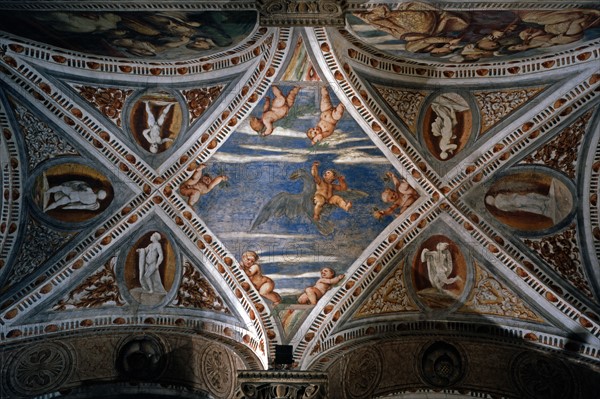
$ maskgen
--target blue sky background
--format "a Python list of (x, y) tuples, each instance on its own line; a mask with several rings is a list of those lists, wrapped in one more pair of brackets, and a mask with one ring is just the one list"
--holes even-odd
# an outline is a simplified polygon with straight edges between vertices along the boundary
[[(230, 180), (201, 198), (196, 206), (199, 213), (208, 226), (240, 261), (243, 251), (254, 250), (259, 254), (263, 272), (275, 281), (275, 290), (284, 296), (284, 302), (294, 303), (305, 287), (315, 283), (322, 267), (331, 267), (338, 273), (344, 273), (378, 234), (392, 221), (391, 217), (378, 221), (372, 215), (374, 207), (386, 208), (379, 197), (386, 184), (383, 179), (387, 171), (393, 171), (393, 167), (347, 112), (337, 126), (336, 132), (317, 148), (313, 148), (305, 133), (308, 128), (316, 125), (320, 115), (319, 104), (320, 86), (302, 87), (288, 116), (276, 123), (277, 127), (272, 135), (261, 138), (245, 121), (208, 162), (206, 171), (212, 175), (225, 174)], [(263, 205), (280, 192), (299, 193), (302, 189), (302, 182), (289, 180), (289, 174), (298, 169), (309, 171), (314, 160), (320, 161), (320, 175), (327, 169), (334, 169), (345, 176), (349, 189), (360, 190), (370, 194), (353, 202), (353, 207), (349, 213), (337, 208), (321, 218), (336, 221), (335, 231), (327, 237), (321, 234), (310, 219), (304, 216), (291, 220), (285, 217), (272, 218), (252, 231), (251, 226)], [(263, 99), (252, 114), (258, 116), (262, 113)], [(339, 102), (330, 89), (330, 95), (335, 106)], [(292, 87), (281, 85), (285, 95)]]

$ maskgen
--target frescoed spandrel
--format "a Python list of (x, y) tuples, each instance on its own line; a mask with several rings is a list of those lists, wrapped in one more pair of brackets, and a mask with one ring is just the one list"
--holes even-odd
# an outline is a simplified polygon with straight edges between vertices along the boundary
[(455, 93), (444, 93), (436, 97), (430, 105), (425, 114), (423, 129), (423, 136), (426, 144), (430, 152), (438, 159), (444, 161), (451, 159), (465, 146), (471, 134), (472, 126), (472, 116), (469, 105), (463, 97)]
[(502, 177), (492, 185), (486, 194), (484, 199), (487, 210), (501, 222), (510, 227), (525, 231), (532, 231), (548, 229), (564, 220), (571, 213), (573, 206), (573, 195), (566, 185), (560, 180), (542, 172), (519, 172)]
[(113, 199), (113, 188), (105, 177), (90, 167), (84, 165), (72, 163), (67, 163), (51, 167), (45, 171), (37, 178), (33, 196), (39, 207), (45, 214), (55, 219), (65, 222), (79, 222), (87, 220), (101, 213)]
[(456, 244), (445, 236), (435, 235), (425, 241), (419, 248), (415, 256), (413, 267), (413, 284), (418, 297), (423, 303), (432, 308), (443, 308), (453, 305), (463, 291), (466, 280), (466, 263), (462, 254)]
[(188, 59), (199, 55), (221, 51), (238, 43), (250, 34), (256, 23), (256, 15), (255, 11), (183, 12), (157, 11), (141, 12), (116, 12), (38, 11), (28, 10), (23, 12), (17, 11), (0, 15), (0, 24), (5, 30), (21, 36), (55, 45), (72, 50), (113, 57), (168, 59)]
[(140, 146), (152, 154), (156, 154), (164, 151), (170, 147), (179, 134), (182, 126), (182, 113), (180, 104), (173, 96), (167, 93), (156, 93), (145, 95), (136, 102), (131, 111), (130, 126), (133, 136)]

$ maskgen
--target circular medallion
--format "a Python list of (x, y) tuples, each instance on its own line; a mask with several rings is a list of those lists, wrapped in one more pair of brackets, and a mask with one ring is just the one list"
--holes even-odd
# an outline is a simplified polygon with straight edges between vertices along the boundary
[(166, 358), (164, 349), (160, 342), (155, 338), (150, 336), (139, 336), (131, 339), (122, 345), (118, 353), (117, 362), (117, 368), (122, 375), (130, 379), (137, 380), (152, 380), (158, 377), (164, 371), (166, 363)]
[(216, 345), (211, 345), (203, 352), (201, 362), (202, 374), (209, 389), (217, 397), (228, 397), (231, 389), (234, 384), (234, 369), (232, 359), (225, 349)]
[(535, 353), (525, 352), (516, 357), (511, 368), (513, 371), (513, 378), (524, 398), (533, 399), (556, 399), (577, 397), (575, 390), (575, 386), (572, 374), (569, 369), (562, 361)]
[(494, 182), (485, 195), (484, 200), (486, 209), (499, 221), (510, 228), (525, 232), (541, 232), (560, 224), (573, 214), (574, 202), (574, 196), (567, 184), (566, 180), (556, 175), (544, 172), (541, 168), (522, 168), (521, 170), (503, 176)]
[(353, 352), (349, 358), (345, 368), (345, 373), (344, 384), (347, 397), (356, 399), (370, 397), (379, 384), (382, 372), (382, 359), (379, 352), (376, 348), (370, 347), (368, 348), (362, 348)]
[(448, 387), (457, 383), (463, 377), (465, 370), (464, 363), (458, 350), (453, 346), (445, 342), (439, 341), (431, 344), (423, 351), (420, 370), (421, 375), (425, 382), (435, 387)]
[(20, 395), (27, 396), (33, 396), (53, 391), (60, 387), (70, 376), (73, 366), (72, 357), (67, 348), (62, 345), (57, 343), (47, 342), (28, 346), (18, 353), (9, 364), (7, 369), (8, 377), (8, 383), (11, 390)]

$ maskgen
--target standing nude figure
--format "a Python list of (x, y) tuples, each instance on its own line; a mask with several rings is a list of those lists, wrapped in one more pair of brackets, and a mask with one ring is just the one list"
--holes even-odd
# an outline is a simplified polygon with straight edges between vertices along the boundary
[(147, 118), (147, 128), (142, 133), (144, 137), (149, 143), (149, 148), (152, 153), (157, 153), (158, 151), (159, 145), (173, 140), (169, 138), (161, 138), (162, 129), (165, 119), (174, 103), (168, 103), (162, 110), (158, 119), (156, 119), (150, 108), (150, 101), (145, 101), (145, 107)]
[(311, 128), (306, 132), (313, 145), (332, 135), (338, 121), (342, 118), (345, 109), (344, 105), (340, 103), (335, 107), (333, 107), (327, 88), (324, 85), (321, 89), (321, 97), (320, 108), (321, 112), (320, 119), (316, 127)]
[[(338, 175), (332, 170), (326, 170), (321, 178), (319, 175), (318, 167), (320, 163), (314, 160), (311, 170), (316, 186), (316, 191), (313, 198), (314, 204), (315, 203), (313, 217), (316, 221), (320, 220), (322, 209), (325, 204), (335, 205), (348, 212), (352, 208), (352, 203), (343, 199), (341, 196), (332, 194), (334, 190), (339, 191), (347, 191), (347, 184), (343, 175)], [(337, 180), (340, 184), (333, 184)]]
[(137, 249), (138, 257), (139, 279), (143, 292), (151, 294), (153, 293), (164, 294), (166, 293), (161, 280), (159, 268), (164, 258), (161, 243), (160, 244), (161, 237), (160, 233), (154, 232), (151, 236), (151, 242), (147, 247)]
[(271, 103), (270, 97), (266, 96), (261, 118), (251, 117), (249, 122), (252, 129), (262, 136), (267, 136), (271, 134), (275, 128), (273, 124), (286, 116), (293, 105), (296, 97), (301, 87), (293, 87), (285, 97), (277, 86), (273, 86), (272, 89), (275, 97)]

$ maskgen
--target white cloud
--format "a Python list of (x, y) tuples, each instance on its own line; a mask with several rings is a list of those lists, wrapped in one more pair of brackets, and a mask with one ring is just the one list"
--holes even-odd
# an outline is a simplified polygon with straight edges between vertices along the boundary
[(389, 161), (383, 156), (377, 156), (365, 153), (365, 152), (354, 149), (350, 149), (340, 154), (333, 162), (337, 164), (359, 164), (363, 163), (374, 164), (374, 163), (381, 164), (389, 164)]
[(229, 232), (227, 233), (219, 234), (219, 237), (223, 239), (233, 239), (237, 238), (250, 239), (255, 238), (257, 239), (262, 238), (285, 239), (299, 240), (304, 239), (308, 240), (314, 238), (312, 235), (304, 235), (282, 234), (271, 234), (259, 233), (237, 232)]
[(341, 262), (339, 258), (334, 256), (314, 255), (302, 255), (289, 254), (285, 255), (277, 255), (261, 257), (259, 262), (263, 264), (274, 263), (281, 263), (285, 264), (296, 263), (294, 264), (303, 263), (336, 263)]
[(308, 272), (300, 274), (289, 274), (281, 273), (269, 274), (268, 276), (274, 280), (304, 278), (310, 278), (319, 279), (320, 277), (320, 271), (315, 271), (317, 272)]
[(226, 153), (222, 152), (218, 152), (211, 157), (211, 160), (215, 160), (219, 162), (230, 163), (240, 163), (265, 162), (276, 162), (299, 163), (303, 163), (307, 162), (307, 155), (298, 155), (286, 153), (283, 153), (279, 155), (253, 155), (243, 154), (245, 155)]

